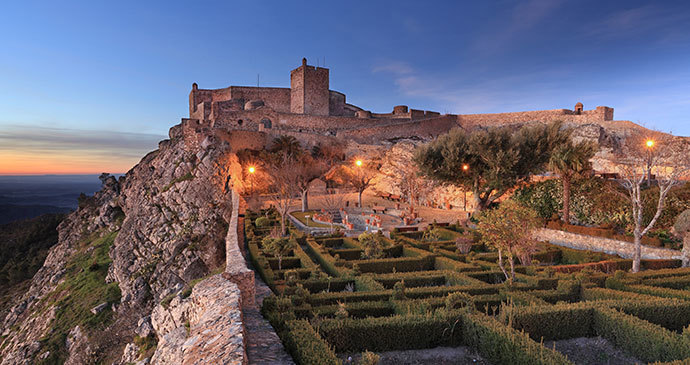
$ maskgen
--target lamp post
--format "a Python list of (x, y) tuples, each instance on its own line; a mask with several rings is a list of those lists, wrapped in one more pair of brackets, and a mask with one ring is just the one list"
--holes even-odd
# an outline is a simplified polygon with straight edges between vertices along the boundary
[[(467, 193), (466, 188), (463, 188), (464, 196), (463, 205), (464, 205), (463, 209), (466, 213), (467, 211), (467, 203), (466, 205), (467, 199)], [(465, 173), (467, 173), (469, 169), (469, 165), (468, 164), (464, 164), (463, 163), (462, 168)]]
[(249, 166), (248, 171), (250, 175), (249, 180), (250, 178), (250, 191), (253, 195), (253, 183), (254, 177), (253, 177), (256, 170), (257, 169), (253, 166)]
[(645, 143), (645, 145), (647, 149), (647, 187), (651, 187), (651, 175), (652, 155), (652, 150), (654, 147), (655, 143), (652, 139), (648, 139)]

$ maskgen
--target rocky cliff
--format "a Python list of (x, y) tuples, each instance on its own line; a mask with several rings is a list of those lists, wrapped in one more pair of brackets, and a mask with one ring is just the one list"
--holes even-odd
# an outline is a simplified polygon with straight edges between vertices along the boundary
[[(151, 313), (163, 303), (177, 303), (190, 296), (187, 302), (208, 303), (212, 295), (194, 287), (204, 277), (223, 270), (225, 263), (225, 239), (228, 229), (229, 210), (232, 204), (233, 169), (238, 169), (237, 160), (229, 145), (209, 130), (199, 130), (194, 143), (187, 142), (178, 126), (171, 128), (170, 139), (161, 142), (158, 150), (149, 153), (131, 170), (118, 180), (112, 177), (105, 178), (102, 190), (86, 201), (59, 226), (59, 241), (50, 251), (43, 266), (33, 278), (30, 289), (15, 302), (2, 324), (0, 355), (3, 364), (65, 363), (76, 364), (99, 362), (112, 363), (132, 362), (152, 356), (158, 341), (165, 343), (164, 337), (151, 322)], [(192, 305), (196, 317), (186, 319), (193, 323), (202, 323), (205, 311)], [(228, 283), (227, 290), (232, 291), (233, 283)]]

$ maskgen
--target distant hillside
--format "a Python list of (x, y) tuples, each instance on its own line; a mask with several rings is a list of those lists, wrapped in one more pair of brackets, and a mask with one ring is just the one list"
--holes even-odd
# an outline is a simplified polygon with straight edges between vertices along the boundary
[(69, 208), (52, 206), (48, 205), (24, 205), (0, 204), (0, 224), (5, 224), (10, 222), (32, 218), (45, 214), (54, 214), (67, 213), (72, 210)]
[[(21, 296), (21, 291), (28, 289), (28, 285), (22, 285), (26, 280), (31, 279), (36, 272), (43, 264), (50, 248), (58, 241), (57, 227), (64, 218), (66, 214), (45, 214), (35, 218), (0, 225), (0, 321), (4, 318), (7, 308), (6, 304), (12, 301), (12, 298)], [(1, 207), (0, 211), (5, 212)]]

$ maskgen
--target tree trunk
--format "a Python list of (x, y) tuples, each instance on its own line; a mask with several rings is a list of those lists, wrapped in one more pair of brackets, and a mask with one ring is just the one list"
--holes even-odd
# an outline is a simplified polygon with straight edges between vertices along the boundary
[(279, 255), (277, 256), (278, 260), (278, 269), (279, 271), (282, 270), (282, 256)]
[(686, 233), (683, 238), (683, 245), (681, 257), (683, 267), (689, 267), (690, 265), (690, 233)]
[(286, 226), (285, 219), (286, 221), (285, 215), (288, 213), (281, 215), (281, 236), (286, 236)]
[(302, 199), (301, 197), (302, 203), (302, 212), (304, 212), (308, 211), (308, 189), (306, 189), (302, 191)]
[(515, 281), (515, 274), (514, 259), (511, 255), (508, 259), (510, 264), (511, 272), (511, 283)]
[(500, 248), (498, 251), (498, 263), (499, 267), (502, 271), (504, 274), (506, 278), (506, 280), (509, 280), (509, 277), (507, 273), (503, 264), (502, 250)]
[(640, 271), (641, 255), (641, 235), (639, 231), (639, 229), (636, 229), (634, 233), (634, 243), (635, 247), (634, 250), (633, 259), (632, 272), (635, 273)]
[(358, 203), (360, 208), (363, 208), (362, 203), (362, 195), (363, 191), (361, 190), (359, 190), (358, 195)]
[(571, 184), (570, 179), (564, 176), (562, 177), (563, 189), (563, 215), (562, 219), (566, 224), (570, 224), (569, 216), (570, 212), (570, 207), (569, 209), (570, 201), (570, 195)]

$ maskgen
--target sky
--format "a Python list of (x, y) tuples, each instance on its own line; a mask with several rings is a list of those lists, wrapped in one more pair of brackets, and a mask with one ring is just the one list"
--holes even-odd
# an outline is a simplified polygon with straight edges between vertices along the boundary
[(405, 104), (413, 108), (450, 113), (486, 113), (565, 108), (570, 109), (580, 100), (588, 110), (602, 104), (615, 108), (615, 120), (626, 120), (679, 135), (690, 136), (690, 4), (686, 1), (579, 1), (551, 0), (503, 1), (241, 1), (84, 1), (23, 1), (2, 1), (0, 15), (0, 174), (35, 174), (124, 173), (167, 136), (168, 129), (188, 115), (188, 94), (194, 81), (202, 88), (219, 88), (234, 85), (256, 86), (258, 77), (260, 86), (289, 87), (289, 71), (300, 65), (303, 56), (310, 64), (330, 67), (330, 88), (345, 93), (348, 102), (375, 112), (389, 112), (394, 105)]

